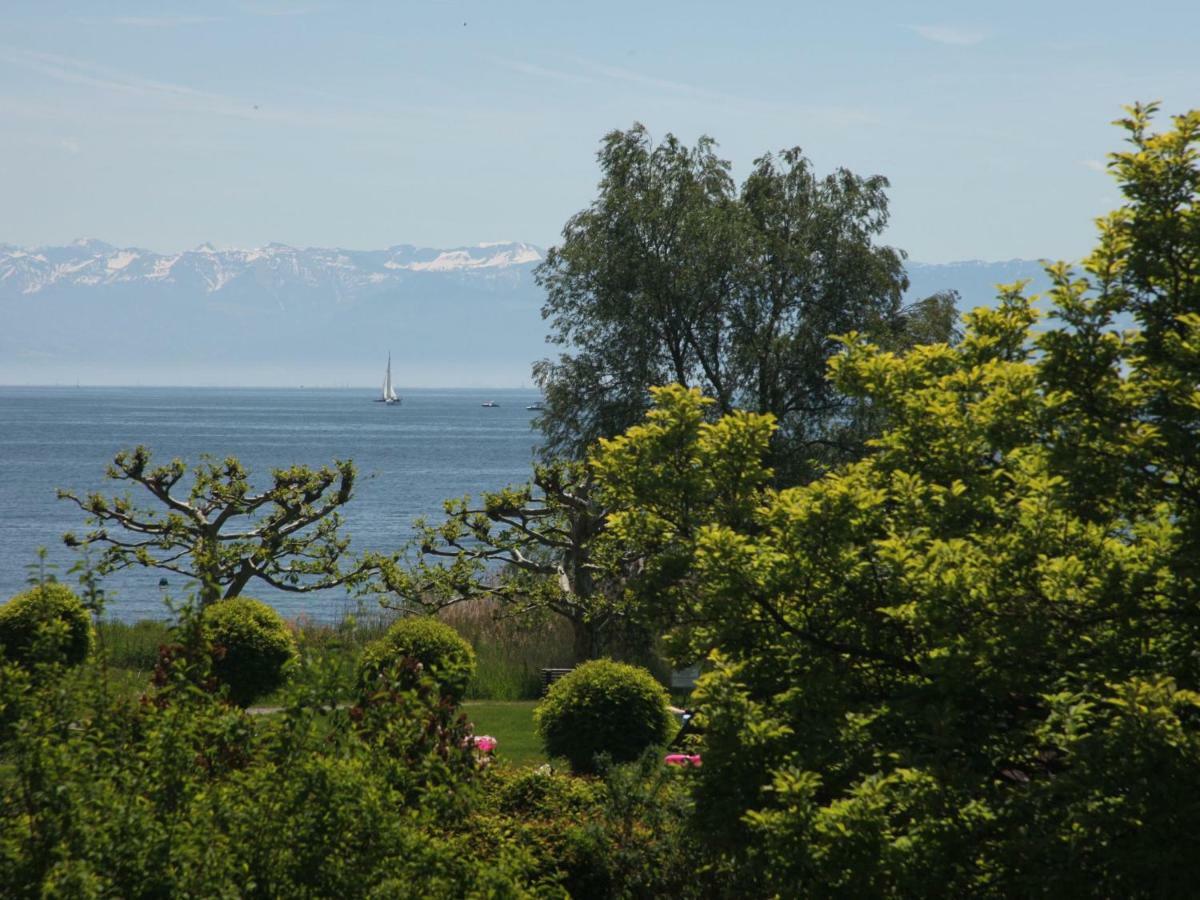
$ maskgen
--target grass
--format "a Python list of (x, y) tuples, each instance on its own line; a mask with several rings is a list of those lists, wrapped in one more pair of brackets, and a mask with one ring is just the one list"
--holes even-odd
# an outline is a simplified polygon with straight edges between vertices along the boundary
[(149, 672), (153, 671), (157, 662), (159, 647), (170, 640), (169, 627), (165, 622), (148, 620), (126, 623), (113, 620), (103, 620), (98, 623), (96, 630), (97, 645), (106, 651), (110, 666), (117, 668)]
[(476, 674), (468, 687), (466, 697), (472, 700), (534, 700), (540, 695), (540, 669), (572, 666), (572, 637), (569, 625), (559, 617), (547, 615), (506, 616), (495, 600), (478, 598), (456, 604), (441, 611), (439, 618), (451, 626), (474, 647), (477, 659)]
[(465, 701), (462, 709), (474, 724), (476, 734), (489, 734), (498, 740), (496, 756), (499, 761), (517, 767), (533, 767), (548, 762), (539, 739), (534, 731), (533, 712), (537, 701)]

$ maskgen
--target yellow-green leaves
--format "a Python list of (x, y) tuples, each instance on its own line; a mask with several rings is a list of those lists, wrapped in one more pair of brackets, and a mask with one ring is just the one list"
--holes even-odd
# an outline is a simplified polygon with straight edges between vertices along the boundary
[(1178, 835), (1200, 832), (1200, 620), (1200, 116), (1190, 112), (1159, 135), (1150, 132), (1151, 105), (1129, 112), (1130, 150), (1112, 156), (1126, 205), (1100, 222), (1099, 244), (1079, 270), (1051, 265), (1049, 328), (1034, 336), (1038, 312), (1019, 284), (1000, 288), (999, 304), (968, 315), (963, 340), (897, 353), (850, 334), (829, 369), (840, 390), (866, 404), (885, 426), (864, 458), (807, 484), (776, 492), (765, 488), (768, 424), (740, 414), (707, 422), (703, 398), (681, 388), (662, 389), (646, 424), (603, 446), (595, 460), (603, 489), (616, 498), (613, 533), (645, 553), (648, 569), (673, 559), (651, 599), (676, 610), (673, 646), (726, 661), (700, 687), (708, 731), (700, 804), (707, 826), (743, 839), (768, 880), (785, 871), (793, 895), (1027, 895), (1078, 891), (1080, 866), (1108, 893), (1166, 895), (1194, 890), (1197, 869), (1169, 848)]

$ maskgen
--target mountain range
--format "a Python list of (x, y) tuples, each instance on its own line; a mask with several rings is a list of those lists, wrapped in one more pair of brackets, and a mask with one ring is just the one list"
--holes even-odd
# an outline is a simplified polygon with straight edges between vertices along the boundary
[[(514, 386), (529, 382), (529, 363), (550, 353), (540, 315), (543, 293), (534, 282), (533, 270), (544, 257), (542, 248), (523, 242), (499, 242), (444, 249), (399, 245), (375, 251), (293, 247), (275, 243), (253, 249), (217, 249), (207, 243), (193, 250), (165, 254), (85, 239), (67, 245), (25, 248), (0, 243), (0, 383), (249, 384), (363, 385), (378, 382), (386, 354), (392, 352), (394, 381), (411, 386)], [(1006, 262), (908, 263), (912, 300), (946, 288), (959, 290), (964, 308), (992, 301), (995, 283), (1031, 278), (1034, 290), (1044, 285), (1040, 262), (1014, 259)]]

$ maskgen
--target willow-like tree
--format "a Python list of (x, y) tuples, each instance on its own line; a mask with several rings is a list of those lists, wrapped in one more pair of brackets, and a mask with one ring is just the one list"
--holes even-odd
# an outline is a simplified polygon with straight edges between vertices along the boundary
[(342, 533), (339, 509), (351, 499), (357, 471), (349, 460), (317, 469), (301, 466), (273, 470), (270, 487), (256, 492), (243, 465), (233, 456), (220, 461), (206, 459), (191, 469), (190, 485), (184, 483), (189, 468), (178, 457), (165, 465), (152, 466), (150, 450), (140, 446), (117, 453), (106, 474), (109, 479), (142, 487), (154, 505), (138, 506), (128, 495), (108, 497), (96, 491), (82, 497), (68, 490), (59, 490), (58, 496), (79, 506), (93, 528), (81, 537), (69, 532), (63, 537), (68, 546), (92, 546), (102, 548), (97, 567), (102, 574), (138, 565), (164, 570), (197, 580), (202, 604), (239, 595), (255, 579), (286, 592), (308, 592), (359, 582), (378, 569), (380, 560), (370, 555), (344, 563), (350, 539)]
[(712, 399), (714, 415), (741, 409), (773, 415), (780, 426), (772, 442), (776, 472), (785, 484), (806, 480), (821, 465), (856, 457), (876, 424), (868, 403), (844, 396), (826, 377), (826, 364), (839, 347), (831, 336), (855, 330), (893, 348), (954, 337), (954, 296), (945, 293), (905, 307), (904, 253), (878, 241), (888, 222), (887, 180), (881, 176), (862, 177), (844, 169), (819, 177), (797, 147), (760, 157), (739, 190), (709, 137), (689, 148), (669, 134), (656, 145), (642, 125), (607, 134), (598, 155), (602, 175), (595, 201), (566, 222), (560, 242), (535, 273), (548, 295), (542, 311), (561, 354), (535, 364), (534, 374), (547, 399), (539, 424), (546, 435), (546, 454), (583, 459), (598, 438), (614, 436), (640, 421), (650, 406), (649, 387), (671, 383), (699, 388)]

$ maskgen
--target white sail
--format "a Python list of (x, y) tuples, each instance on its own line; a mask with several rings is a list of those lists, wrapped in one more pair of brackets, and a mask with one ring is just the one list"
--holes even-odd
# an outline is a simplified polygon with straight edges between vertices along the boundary
[(400, 402), (392, 384), (390, 358), (390, 353), (389, 353), (387, 366), (381, 394), (381, 401), (390, 404)]

